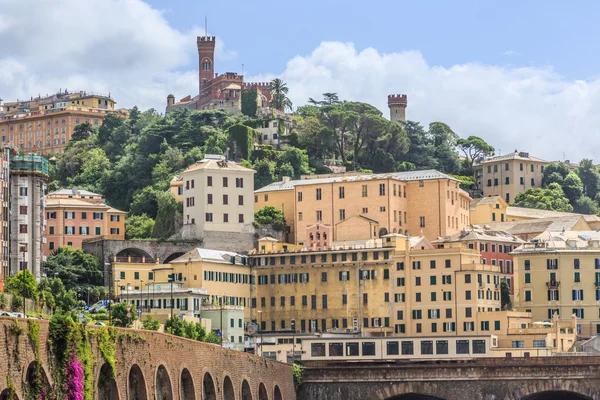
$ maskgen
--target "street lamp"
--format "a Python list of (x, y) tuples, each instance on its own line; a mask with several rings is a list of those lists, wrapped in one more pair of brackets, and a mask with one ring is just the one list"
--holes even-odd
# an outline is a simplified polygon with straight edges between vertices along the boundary
[(257, 312), (259, 313), (260, 317), (260, 351), (261, 349), (260, 353), (261, 357), (263, 355), (263, 351), (262, 347), (263, 343), (263, 329), (262, 327), (263, 323), (262, 310), (258, 310)]
[(117, 283), (116, 290), (116, 297), (119, 298), (119, 303), (120, 301), (120, 295), (119, 291), (120, 287), (120, 281), (121, 280), (117, 279), (113, 282), (115, 282), (116, 285)]
[(173, 310), (174, 306), (173, 293), (173, 282), (175, 278), (175, 273), (173, 273), (168, 276), (168, 281), (170, 282), (171, 288), (171, 305), (170, 303), (171, 311), (171, 320), (173, 320)]
[(140, 288), (141, 289), (140, 298), (141, 311), (140, 314), (140, 321), (141, 319), (141, 315), (143, 311), (144, 307), (143, 300), (143, 287), (144, 281), (142, 278)]
[(295, 334), (296, 330), (295, 323), (295, 319), (291, 319), (292, 338), (293, 342), (292, 353), (292, 363), (296, 362), (295, 361)]

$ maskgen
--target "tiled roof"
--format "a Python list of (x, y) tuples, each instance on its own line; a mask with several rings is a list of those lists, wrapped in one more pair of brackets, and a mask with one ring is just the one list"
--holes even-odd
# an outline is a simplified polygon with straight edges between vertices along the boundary
[(479, 205), (485, 205), (494, 204), (502, 197), (498, 196), (490, 196), (492, 197), (487, 197), (477, 198), (473, 199), (470, 204), (470, 209), (473, 210)]
[(488, 224), (491, 229), (504, 231), (514, 235), (522, 234), (537, 233), (548, 231), (569, 231), (584, 217), (579, 215), (574, 215), (572, 216), (550, 218), (544, 218), (520, 221), (500, 222), (492, 223)]
[(523, 243), (523, 241), (514, 235), (504, 231), (489, 229), (479, 225), (475, 225), (470, 229), (466, 229), (452, 236), (441, 238), (433, 242), (434, 243), (462, 242), (473, 241), (507, 242), (514, 243)]
[(600, 252), (597, 241), (594, 246), (594, 241), (600, 240), (600, 232), (596, 231), (548, 231), (542, 233), (536, 237), (530, 242), (516, 249), (515, 251), (524, 253), (529, 252), (539, 252), (563, 250), (571, 250), (575, 251), (590, 250), (596, 252)]
[(102, 197), (102, 195), (100, 194), (85, 190), (80, 189), (76, 189), (77, 193), (73, 193), (74, 189), (61, 189), (50, 193), (48, 193), (48, 196), (57, 195), (72, 195), (91, 196), (95, 196)]
[(230, 257), (241, 257), (241, 255), (237, 253), (233, 252), (200, 248), (196, 248), (191, 251), (172, 261), (172, 263), (179, 263), (193, 261), (202, 261), (225, 262), (230, 263)]
[(525, 153), (516, 151), (514, 152), (499, 156), (491, 157), (481, 161), (479, 164), (483, 164), (500, 161), (513, 160), (533, 161), (538, 162), (548, 162), (544, 160), (536, 157), (529, 156), (527, 152), (527, 157), (522, 156)]
[(330, 177), (314, 179), (292, 180), (285, 182), (275, 182), (268, 185), (255, 191), (255, 193), (267, 192), (285, 190), (291, 190), (297, 186), (345, 182), (385, 179), (396, 179), (402, 181), (431, 180), (438, 179), (449, 179), (455, 181), (459, 180), (449, 175), (440, 172), (436, 170), (422, 170), (420, 171), (412, 171), (388, 173)]
[(600, 217), (594, 215), (590, 215), (556, 211), (550, 210), (545, 210), (521, 207), (508, 206), (506, 212), (507, 216), (527, 218), (535, 219), (546, 218), (566, 217), (571, 216), (579, 216), (583, 217), (587, 222), (596, 221), (600, 220)]
[(255, 172), (253, 169), (246, 168), (235, 162), (227, 160), (223, 158), (206, 158), (189, 166), (182, 174), (192, 171), (203, 170), (233, 170), (240, 171)]

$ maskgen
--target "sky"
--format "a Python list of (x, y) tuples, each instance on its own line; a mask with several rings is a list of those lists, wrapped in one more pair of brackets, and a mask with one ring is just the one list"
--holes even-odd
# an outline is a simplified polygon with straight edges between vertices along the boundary
[(289, 85), (291, 102), (298, 107), (326, 92), (336, 92), (341, 99), (373, 103), (387, 116), (387, 94), (403, 93), (408, 95), (407, 118), (425, 125), (435, 121), (446, 122), (460, 137), (481, 136), (501, 154), (517, 149), (548, 160), (591, 158), (600, 164), (600, 142), (597, 138), (600, 125), (600, 27), (596, 20), (600, 7), (597, 1), (511, 0), (400, 1), (306, 0), (300, 2), (232, 0), (228, 1), (184, 0), (0, 0), (0, 97), (7, 102), (65, 89), (112, 94), (119, 107), (164, 110), (168, 93), (178, 98), (198, 93), (196, 36), (205, 33), (205, 15), (208, 20), (208, 34), (217, 36), (216, 72), (243, 72), (247, 81), (264, 81), (279, 77)]

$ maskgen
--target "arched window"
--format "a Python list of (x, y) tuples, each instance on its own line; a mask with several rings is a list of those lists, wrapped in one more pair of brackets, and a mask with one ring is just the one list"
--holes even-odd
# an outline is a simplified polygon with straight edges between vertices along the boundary
[(202, 64), (202, 70), (207, 71), (211, 70), (211, 63), (207, 61), (204, 61)]

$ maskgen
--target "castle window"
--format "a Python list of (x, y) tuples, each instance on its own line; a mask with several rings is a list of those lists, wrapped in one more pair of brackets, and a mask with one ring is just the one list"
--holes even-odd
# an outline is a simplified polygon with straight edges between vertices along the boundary
[(207, 71), (211, 70), (211, 63), (206, 61), (202, 63), (202, 70)]

